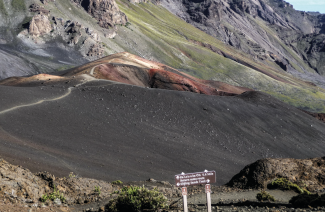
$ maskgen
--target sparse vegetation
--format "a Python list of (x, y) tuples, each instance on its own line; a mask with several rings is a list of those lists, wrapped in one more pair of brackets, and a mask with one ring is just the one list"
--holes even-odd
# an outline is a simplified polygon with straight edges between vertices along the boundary
[(307, 206), (316, 207), (324, 207), (325, 205), (325, 194), (320, 195), (318, 194), (310, 194), (305, 193), (292, 197), (291, 200), (288, 202), (290, 203), (295, 207), (309, 207)]
[(66, 198), (65, 198), (63, 193), (61, 193), (57, 190), (55, 186), (54, 187), (54, 191), (52, 193), (48, 194), (46, 194), (42, 195), (41, 200), (43, 202), (47, 202), (48, 200), (55, 201), (53, 200), (58, 199), (62, 202), (65, 202)]
[(71, 173), (70, 171), (69, 178), (75, 178), (77, 176), (75, 175), (74, 175), (72, 171)]
[(292, 190), (298, 193), (303, 194), (310, 194), (310, 192), (304, 188), (302, 188), (296, 184), (289, 181), (288, 179), (284, 178), (277, 178), (277, 179), (273, 181), (269, 184), (268, 183), (268, 188), (271, 189), (289, 190)]
[(257, 200), (260, 201), (273, 201), (274, 203), (275, 199), (275, 198), (267, 192), (263, 190), (264, 191), (259, 192), (256, 196)]
[(115, 180), (117, 181), (113, 181), (112, 184), (115, 185), (119, 185), (123, 184), (123, 182), (119, 180)]
[(99, 186), (95, 186), (94, 192), (98, 193), (99, 196), (101, 194), (101, 190)]
[(123, 188), (116, 199), (110, 201), (107, 207), (108, 211), (113, 212), (123, 211), (134, 212), (153, 209), (155, 210), (160, 209), (167, 208), (167, 198), (162, 195), (157, 189), (149, 190), (144, 187), (129, 186)]
[(12, 0), (11, 4), (14, 10), (21, 11), (26, 10), (26, 6), (24, 0)]

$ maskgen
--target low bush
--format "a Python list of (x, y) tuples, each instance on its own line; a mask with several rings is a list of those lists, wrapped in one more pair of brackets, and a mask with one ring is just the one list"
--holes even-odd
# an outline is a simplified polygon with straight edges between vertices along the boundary
[(98, 193), (99, 196), (101, 194), (101, 190), (99, 186), (95, 186), (94, 192)]
[(161, 209), (168, 208), (167, 203), (167, 198), (162, 195), (157, 189), (149, 190), (144, 187), (130, 186), (123, 188), (116, 199), (110, 201), (106, 208), (110, 212), (118, 212), (122, 211), (135, 212), (146, 210), (156, 210)]
[(56, 199), (60, 199), (61, 202), (65, 202), (66, 198), (64, 197), (63, 193), (61, 193), (57, 190), (55, 186), (54, 187), (54, 191), (52, 193), (48, 194), (46, 194), (42, 195), (41, 200), (43, 202), (45, 202), (49, 200), (54, 201)]
[(271, 195), (265, 191), (262, 191), (256, 195), (257, 200), (260, 201), (273, 201), (274, 203), (275, 199), (272, 195)]
[(124, 183), (123, 182), (119, 180), (115, 180), (117, 181), (113, 181), (112, 184), (116, 185), (120, 185)]
[(296, 184), (293, 183), (288, 180), (289, 179), (283, 178), (277, 178), (277, 179), (271, 182), (267, 187), (270, 189), (290, 190), (292, 190), (298, 193), (303, 194), (310, 194), (310, 192), (304, 188), (302, 188)]
[(309, 194), (303, 193), (305, 194), (300, 194), (291, 198), (292, 199), (288, 202), (290, 203), (295, 207), (303, 207), (307, 208), (308, 206), (315, 207), (324, 207), (325, 205), (325, 194), (320, 195), (318, 194)]

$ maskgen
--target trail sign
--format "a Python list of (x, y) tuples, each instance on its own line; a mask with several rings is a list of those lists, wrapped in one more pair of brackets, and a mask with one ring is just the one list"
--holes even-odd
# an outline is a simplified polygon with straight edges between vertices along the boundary
[(175, 182), (177, 187), (182, 187), (196, 185), (202, 184), (206, 184), (215, 183), (216, 181), (216, 172), (214, 171), (203, 171), (205, 172), (200, 172), (183, 174), (175, 175)]

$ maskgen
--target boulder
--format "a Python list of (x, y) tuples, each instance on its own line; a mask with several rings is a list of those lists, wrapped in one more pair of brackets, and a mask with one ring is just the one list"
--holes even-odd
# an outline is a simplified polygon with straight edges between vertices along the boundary
[(323, 190), (325, 187), (325, 157), (320, 158), (306, 159), (273, 159), (271, 158), (259, 160), (247, 166), (232, 178), (227, 184), (228, 186), (233, 187), (244, 189), (265, 189), (270, 182), (277, 178), (285, 178), (293, 182), (298, 184), (302, 184), (310, 191), (314, 191)]

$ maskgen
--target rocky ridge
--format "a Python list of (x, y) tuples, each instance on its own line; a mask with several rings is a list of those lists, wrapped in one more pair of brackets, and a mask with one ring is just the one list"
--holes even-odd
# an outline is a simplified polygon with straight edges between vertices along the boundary
[[(77, 47), (84, 58), (90, 59), (96, 59), (100, 57), (104, 56), (104, 50), (99, 33), (92, 29), (84, 26), (77, 21), (69, 20), (65, 20), (59, 17), (53, 16), (51, 15), (50, 11), (44, 9), (44, 7), (37, 4), (32, 4), (30, 7), (30, 11), (37, 14), (32, 17), (32, 19), (29, 23), (28, 30), (23, 30), (18, 36), (26, 42), (44, 43), (49, 42), (60, 37), (71, 47)], [(107, 32), (111, 35), (106, 35), (109, 36), (114, 37), (114, 33), (116, 35), (115, 31), (116, 30), (112, 29)]]
[[(115, 1), (95, 1), (88, 5), (87, 10), (81, 13), (85, 4), (80, 2), (80, 5), (73, 1), (69, 1), (70, 7), (66, 6), (67, 2), (48, 0), (30, 0), (19, 3), (20, 8), (15, 10), (15, 1), (10, 1), (4, 3), (4, 8), (0, 9), (0, 14), (1, 18), (0, 25), (0, 41), (1, 49), (10, 55), (21, 57), (33, 65), (34, 70), (22, 71), (10, 68), (5, 70), (1, 70), (0, 78), (25, 75), (42, 72), (52, 72), (56, 70), (61, 70), (81, 64), (87, 61), (97, 59), (108, 54), (107, 51), (113, 51), (102, 41), (114, 38), (117, 34), (118, 29), (115, 25), (124, 25), (127, 21), (126, 15), (120, 11)], [(70, 14), (72, 10), (79, 10), (78, 15), (72, 14), (65, 15), (67, 9)], [(89, 24), (89, 19), (97, 19), (98, 24)], [(87, 21), (80, 18), (80, 16), (86, 16)], [(40, 61), (38, 57), (43, 57)], [(65, 6), (64, 10), (61, 6)]]

